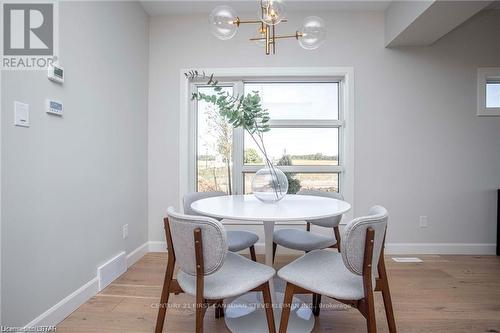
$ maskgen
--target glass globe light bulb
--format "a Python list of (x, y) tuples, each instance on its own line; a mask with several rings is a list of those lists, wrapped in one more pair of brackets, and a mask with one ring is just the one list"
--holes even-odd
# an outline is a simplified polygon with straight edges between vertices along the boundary
[(326, 36), (326, 26), (324, 22), (320, 17), (315, 16), (311, 16), (305, 18), (303, 22), (302, 31), (302, 36), (299, 37), (299, 43), (302, 48), (309, 50), (317, 49), (319, 47), (324, 43)]
[(261, 19), (262, 22), (268, 25), (275, 25), (279, 23), (284, 19), (285, 15), (285, 6), (282, 0), (261, 0), (261, 7), (260, 10), (262, 11), (257, 14)]
[(222, 40), (226, 40), (230, 39), (236, 35), (238, 27), (236, 23), (237, 18), (237, 14), (232, 8), (228, 6), (223, 5), (217, 7), (213, 9), (209, 16), (209, 20), (212, 34), (218, 38)]

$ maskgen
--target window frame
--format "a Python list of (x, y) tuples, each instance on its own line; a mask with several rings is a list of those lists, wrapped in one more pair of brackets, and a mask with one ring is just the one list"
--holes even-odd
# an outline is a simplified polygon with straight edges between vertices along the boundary
[[(354, 73), (353, 67), (320, 67), (304, 68), (282, 67), (280, 68), (215, 68), (197, 69), (217, 76), (222, 84), (233, 85), (234, 93), (243, 92), (245, 82), (338, 82), (338, 93), (339, 113), (338, 120), (270, 120), (270, 126), (275, 127), (295, 128), (320, 127), (339, 127), (339, 166), (292, 166), (280, 167), (284, 171), (303, 173), (339, 173), (339, 190), (353, 208), (345, 217), (346, 220), (352, 217), (354, 202), (353, 188), (354, 178)], [(202, 86), (202, 82), (189, 82), (184, 75), (187, 69), (181, 69), (180, 74), (181, 86), (180, 97), (179, 158), (179, 206), (182, 207), (182, 199), (183, 195), (196, 189), (196, 180), (197, 137), (197, 103), (192, 103), (190, 97), (197, 85)], [(233, 194), (242, 194), (244, 182), (244, 173), (257, 171), (263, 166), (245, 166), (243, 162), (244, 144), (244, 133), (242, 128), (233, 130)], [(242, 222), (236, 224), (248, 224)]]
[(478, 68), (477, 73), (477, 116), (500, 116), (500, 107), (486, 107), (486, 91), (488, 83), (500, 83), (500, 67), (487, 67), (483, 68)]

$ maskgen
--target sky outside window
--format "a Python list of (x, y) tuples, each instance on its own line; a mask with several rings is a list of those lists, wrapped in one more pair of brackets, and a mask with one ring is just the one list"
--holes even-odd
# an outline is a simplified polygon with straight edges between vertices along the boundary
[(486, 88), (486, 107), (489, 108), (499, 108), (500, 106), (500, 82), (496, 82), (492, 83), (487, 83)]

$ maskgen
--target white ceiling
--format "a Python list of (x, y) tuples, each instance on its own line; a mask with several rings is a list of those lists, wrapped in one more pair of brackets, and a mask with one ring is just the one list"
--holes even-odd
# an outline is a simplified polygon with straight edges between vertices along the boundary
[[(191, 0), (178, 1), (162, 0), (164, 1), (140, 1), (143, 7), (148, 14), (152, 16), (169, 15), (175, 15), (198, 14), (209, 13), (214, 7), (224, 4), (229, 5), (234, 8), (237, 12), (251, 12), (256, 11), (258, 0), (243, 0), (221, 1), (206, 0), (190, 1)], [(308, 10), (313, 11), (385, 11), (391, 1), (375, 0), (368, 1), (354, 0), (347, 1), (333, 0), (310, 1), (298, 0), (286, 0), (287, 12)]]

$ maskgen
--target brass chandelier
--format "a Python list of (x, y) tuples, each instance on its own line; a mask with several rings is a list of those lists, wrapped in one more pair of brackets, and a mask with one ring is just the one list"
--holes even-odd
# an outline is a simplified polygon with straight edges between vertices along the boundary
[(289, 35), (276, 35), (276, 26), (283, 22), (287, 22), (285, 15), (285, 6), (282, 0), (260, 0), (260, 7), (257, 14), (259, 18), (252, 20), (244, 20), (239, 17), (234, 9), (228, 6), (224, 5), (216, 7), (210, 14), (209, 19), (212, 33), (218, 38), (222, 40), (229, 40), (235, 36), (241, 24), (254, 24), (259, 25), (256, 37), (251, 38), (249, 40), (265, 46), (265, 51), (266, 55), (275, 54), (277, 40), (282, 39), (296, 39), (302, 48), (309, 50), (316, 49), (322, 45), (325, 40), (326, 34), (326, 30), (324, 22), (320, 17), (314, 16), (305, 17), (301, 30)]

